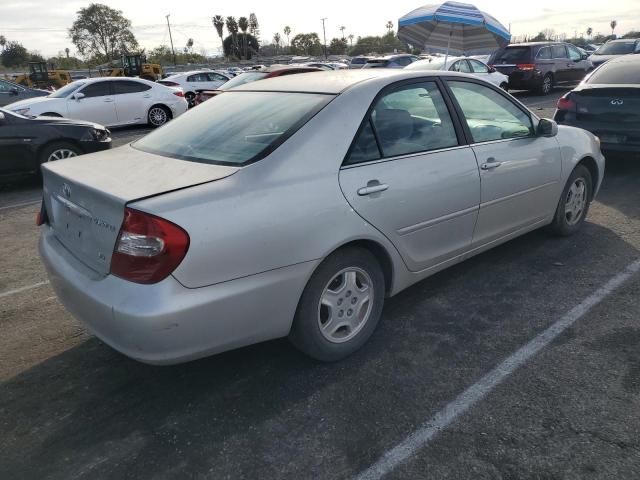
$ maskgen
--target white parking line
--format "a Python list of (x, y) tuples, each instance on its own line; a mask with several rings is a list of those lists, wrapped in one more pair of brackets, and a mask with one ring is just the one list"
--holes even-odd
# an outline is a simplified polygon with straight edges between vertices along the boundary
[(443, 430), (449, 426), (461, 415), (471, 408), (517, 369), (538, 353), (559, 335), (626, 282), (633, 275), (640, 271), (640, 260), (636, 260), (604, 285), (571, 310), (559, 320), (514, 353), (448, 404), (420, 428), (409, 435), (404, 440), (388, 451), (375, 463), (356, 477), (359, 480), (372, 480), (381, 478), (418, 451), (426, 446)]
[(35, 284), (7, 291), (0, 293), (0, 298), (8, 297), (8, 296), (29, 290), (45, 285), (49, 283), (49, 281), (42, 281), (44, 282), (39, 282)]
[(0, 210), (10, 209), (11, 208), (15, 208), (32, 205), (38, 204), (42, 201), (41, 200), (40, 198), (39, 200), (37, 200), (26, 202), (19, 203), (0, 207)]

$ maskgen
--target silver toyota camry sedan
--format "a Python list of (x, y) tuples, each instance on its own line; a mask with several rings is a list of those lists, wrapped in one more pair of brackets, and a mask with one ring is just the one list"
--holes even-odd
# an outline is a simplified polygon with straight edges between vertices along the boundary
[(539, 227), (568, 236), (579, 229), (602, 182), (605, 164), (596, 136), (537, 117), (509, 94), (475, 77), (449, 72), (389, 71), (371, 69), (300, 74), (256, 82), (225, 92), (132, 144), (117, 149), (43, 165), (44, 199), (38, 221), (41, 227), (40, 251), (54, 289), (66, 308), (101, 339), (123, 354), (154, 365), (176, 363), (287, 335), (306, 354), (324, 361), (339, 360), (360, 348), (373, 333), (381, 316), (384, 299), (447, 267)]

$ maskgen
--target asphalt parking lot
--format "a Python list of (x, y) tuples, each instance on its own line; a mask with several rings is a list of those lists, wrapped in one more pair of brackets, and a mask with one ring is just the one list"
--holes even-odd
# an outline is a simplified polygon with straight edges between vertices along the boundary
[[(604, 186), (580, 233), (570, 238), (554, 238), (538, 230), (434, 276), (388, 300), (377, 332), (361, 352), (339, 363), (326, 365), (309, 360), (281, 339), (173, 367), (152, 367), (124, 358), (87, 333), (56, 301), (36, 252), (37, 230), (34, 224), (39, 191), (37, 179), (20, 180), (0, 187), (0, 228), (3, 246), (0, 256), (0, 479), (244, 478), (545, 479), (640, 479), (640, 187), (640, 158), (609, 158)], [(551, 116), (557, 98), (567, 90), (558, 90), (548, 98), (518, 93), (518, 97), (541, 116)], [(115, 144), (124, 144), (146, 132), (138, 129), (114, 131)], [(542, 338), (537, 351), (528, 342)], [(554, 336), (543, 333), (560, 325)]]

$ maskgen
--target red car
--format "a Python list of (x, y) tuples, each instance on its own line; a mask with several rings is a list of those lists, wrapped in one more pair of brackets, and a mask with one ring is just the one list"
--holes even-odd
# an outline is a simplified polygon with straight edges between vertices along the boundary
[(231, 79), (215, 90), (201, 90), (197, 92), (195, 103), (197, 105), (231, 88), (247, 83), (268, 78), (276, 77), (284, 75), (322, 71), (321, 69), (313, 67), (303, 66), (274, 65), (254, 71), (244, 72)]

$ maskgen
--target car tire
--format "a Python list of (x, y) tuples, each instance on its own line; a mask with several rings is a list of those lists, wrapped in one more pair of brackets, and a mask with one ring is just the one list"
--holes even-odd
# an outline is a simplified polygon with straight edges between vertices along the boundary
[(509, 87), (507, 83), (502, 83), (501, 85), (500, 83), (500, 88), (505, 91), (507, 92), (509, 91)]
[(576, 232), (581, 226), (587, 216), (593, 194), (593, 181), (589, 171), (584, 165), (577, 165), (569, 177), (557, 206), (553, 221), (547, 228), (552, 233), (559, 236), (569, 236)]
[(157, 128), (162, 126), (168, 122), (171, 118), (171, 112), (166, 106), (162, 105), (154, 105), (149, 109), (148, 116), (148, 124), (152, 127)]
[(68, 142), (55, 142), (45, 146), (40, 152), (39, 159), (40, 164), (63, 159), (70, 158), (83, 154), (82, 150), (77, 146)]
[(193, 108), (195, 105), (196, 107), (195, 99), (196, 101), (196, 95), (192, 92), (187, 92), (185, 95), (185, 99), (187, 100), (189, 109), (190, 108)]
[(553, 90), (554, 86), (554, 81), (553, 77), (554, 76), (549, 73), (547, 73), (543, 78), (541, 82), (538, 90), (541, 95), (546, 95), (550, 94)]
[(300, 299), (289, 338), (296, 347), (309, 356), (320, 361), (329, 362), (340, 360), (354, 353), (364, 345), (377, 327), (383, 308), (385, 292), (385, 279), (379, 263), (369, 251), (358, 248), (345, 248), (334, 253), (325, 259), (318, 267), (309, 280)]

